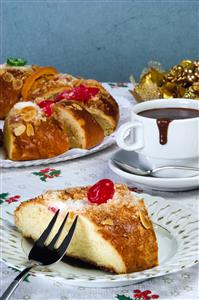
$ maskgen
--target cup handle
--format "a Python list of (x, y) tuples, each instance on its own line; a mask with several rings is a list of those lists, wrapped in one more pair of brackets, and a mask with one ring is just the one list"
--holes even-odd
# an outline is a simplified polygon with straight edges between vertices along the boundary
[[(129, 122), (125, 124), (122, 125), (119, 129), (117, 133), (116, 140), (119, 147), (127, 151), (132, 151), (140, 149), (144, 146), (143, 131), (143, 127), (142, 123), (138, 121), (133, 121), (135, 122)], [(128, 142), (124, 139), (128, 136), (129, 131), (131, 135), (129, 140)]]

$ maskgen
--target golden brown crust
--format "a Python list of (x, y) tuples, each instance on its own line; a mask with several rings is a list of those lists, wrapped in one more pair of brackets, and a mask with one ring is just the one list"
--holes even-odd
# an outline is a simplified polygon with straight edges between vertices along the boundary
[[(102, 129), (92, 116), (92, 115), (87, 112), (83, 107), (78, 104), (80, 103), (75, 103), (72, 101), (61, 101), (63, 102), (56, 103), (53, 107), (53, 109), (55, 113), (55, 118), (57, 115), (57, 120), (64, 123), (64, 118), (61, 117), (59, 112), (62, 111), (63, 113), (66, 112), (69, 114), (74, 121), (82, 130), (84, 134), (84, 142), (82, 146), (82, 148), (89, 149), (99, 144), (103, 141), (104, 137), (104, 133)], [(64, 117), (67, 118), (67, 115)]]
[[(93, 222), (95, 223), (98, 228), (98, 232), (103, 236), (103, 238), (109, 241), (122, 257), (125, 263), (127, 273), (144, 270), (158, 265), (157, 254), (158, 249), (155, 235), (151, 221), (149, 219), (147, 211), (143, 204), (143, 207), (129, 205), (129, 203), (122, 203), (121, 205), (115, 204), (110, 204), (108, 208), (104, 212), (103, 207), (100, 211), (100, 207), (96, 207), (86, 211), (85, 215)], [(139, 214), (141, 208), (142, 212), (150, 222), (150, 227), (147, 229), (142, 225)], [(132, 250), (134, 253), (132, 256)]]
[(12, 158), (14, 160), (29, 160), (46, 158), (50, 158), (59, 155), (63, 153), (69, 149), (68, 144), (68, 138), (66, 134), (62, 130), (57, 122), (53, 119), (48, 119), (44, 122), (40, 122), (42, 123), (38, 126), (34, 126), (34, 136), (29, 137), (25, 132), (20, 136), (15, 138), (15, 151)]
[(15, 103), (19, 102), (21, 97), (21, 91), (23, 84), (25, 80), (37, 67), (35, 66), (30, 66), (32, 67), (24, 68), (24, 67), (20, 69), (21, 68), (4, 67), (0, 69), (0, 119), (4, 119), (8, 113)]
[(66, 133), (64, 133), (59, 124), (54, 118), (44, 118), (40, 116), (37, 116), (38, 112), (37, 112), (35, 107), (30, 106), (19, 110), (13, 108), (6, 119), (4, 126), (4, 146), (6, 149), (10, 160), (29, 160), (47, 158), (53, 157), (63, 153), (69, 149), (68, 138)]
[[(158, 246), (153, 226), (143, 200), (139, 199), (130, 192), (127, 186), (120, 184), (115, 184), (115, 190), (117, 194), (115, 199), (111, 200), (104, 204), (99, 205), (88, 205), (86, 208), (76, 212), (76, 214), (80, 214), (86, 217), (95, 225), (97, 233), (99, 234), (114, 247), (122, 258), (125, 264), (127, 273), (144, 270), (158, 265)], [(87, 192), (89, 187), (78, 187), (76, 188), (70, 188), (59, 191), (50, 191), (34, 199), (21, 203), (15, 212), (15, 217), (20, 209), (29, 204), (39, 204), (48, 205), (48, 200), (54, 196), (64, 202), (70, 199), (78, 200), (82, 199), (87, 200)], [(147, 222), (147, 226), (143, 225), (143, 221), (140, 217), (142, 214)], [(54, 205), (52, 201), (50, 205)]]
[(30, 99), (36, 101), (34, 102), (39, 102), (40, 100), (47, 99), (52, 99), (59, 93), (72, 87), (73, 87), (72, 83), (74, 78), (72, 75), (68, 74), (56, 74), (58, 75), (48, 76), (44, 76), (33, 85), (30, 92)]

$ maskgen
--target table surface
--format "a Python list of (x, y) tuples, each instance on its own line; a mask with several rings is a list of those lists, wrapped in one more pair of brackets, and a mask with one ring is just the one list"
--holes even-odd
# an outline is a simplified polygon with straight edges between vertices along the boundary
[[(110, 300), (114, 299), (125, 300), (135, 299), (133, 291), (138, 289), (141, 291), (150, 290), (153, 295), (158, 295), (160, 299), (197, 299), (198, 287), (198, 265), (180, 272), (152, 279), (136, 284), (124, 287), (103, 289), (101, 288), (92, 288), (76, 287), (57, 282), (44, 278), (29, 275), (22, 283), (10, 299), (22, 299), (26, 300), (33, 299), (37, 300), (42, 299), (81, 300), (79, 299), (91, 300), (95, 299)], [(33, 174), (33, 172), (39, 172), (43, 166), (24, 168), (1, 169), (1, 187), (0, 194), (6, 192), (9, 196), (6, 205), (12, 205), (13, 201), (19, 201), (24, 197), (12, 198), (16, 195), (25, 195), (27, 190), (27, 183), (35, 186), (35, 191), (38, 184), (43, 183), (43, 190), (51, 189), (56, 183), (57, 189), (71, 186), (92, 184), (102, 178), (109, 178), (116, 182), (130, 183), (124, 179), (114, 174), (109, 168), (107, 163), (112, 154), (119, 149), (114, 145), (107, 149), (83, 158), (72, 160), (67, 162), (49, 165), (43, 168), (52, 168), (58, 171), (58, 175), (48, 179), (45, 181), (41, 181), (41, 177)], [(131, 182), (131, 187), (138, 188), (151, 195), (161, 196), (171, 201), (176, 200), (185, 205), (189, 209), (196, 209), (198, 206), (199, 195), (198, 190), (183, 192), (163, 192), (146, 189)], [(18, 271), (11, 268), (0, 262), (1, 273), (0, 294), (2, 293), (18, 273)], [(105, 85), (115, 97), (124, 97), (134, 104), (135, 102), (129, 92), (129, 84), (119, 84), (111, 83)], [(15, 178), (20, 176), (20, 185), (15, 184)], [(36, 176), (37, 180), (31, 180), (31, 176)]]

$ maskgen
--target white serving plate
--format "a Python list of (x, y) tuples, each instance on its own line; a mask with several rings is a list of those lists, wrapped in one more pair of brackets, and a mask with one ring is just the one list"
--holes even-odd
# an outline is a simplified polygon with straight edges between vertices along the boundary
[(115, 133), (110, 136), (105, 138), (103, 142), (99, 145), (93, 148), (88, 150), (80, 149), (72, 149), (58, 156), (52, 158), (46, 159), (35, 160), (25, 161), (12, 161), (8, 159), (5, 158), (5, 153), (3, 149), (1, 147), (0, 152), (0, 167), (5, 168), (22, 167), (26, 167), (43, 165), (47, 165), (49, 164), (62, 162), (66, 161), (71, 160), (89, 155), (107, 148), (115, 143)]
[[(192, 266), (198, 262), (198, 218), (197, 211), (195, 212), (182, 206), (179, 207), (179, 202), (169, 201), (159, 197), (155, 197), (145, 194), (139, 194), (138, 196), (144, 198), (147, 205), (153, 221), (158, 240), (159, 248), (159, 266), (151, 269), (139, 272), (127, 274), (117, 275), (109, 273), (99, 270), (86, 267), (75, 266), (64, 262), (60, 262), (52, 266), (33, 270), (32, 273), (37, 276), (46, 276), (50, 279), (68, 284), (87, 287), (116, 287), (128, 285), (151, 278), (173, 273)], [(2, 253), (1, 260), (8, 265), (20, 270), (26, 266), (28, 253), (32, 244), (23, 238), (17, 230), (13, 223), (13, 217), (14, 205), (11, 212), (11, 206), (3, 206), (2, 217), (0, 229), (0, 236)]]
[[(115, 173), (121, 177), (127, 179), (128, 183), (141, 185), (147, 188), (156, 190), (165, 191), (184, 191), (191, 190), (199, 188), (199, 175), (190, 177), (163, 178), (157, 177), (147, 176), (143, 176), (129, 173), (121, 169), (113, 163), (110, 158), (108, 165), (109, 164), (110, 169)], [(134, 161), (132, 160), (139, 160), (139, 156), (135, 153), (123, 150), (118, 150), (117, 152), (113, 154), (113, 157), (130, 165), (134, 165)], [(183, 172), (187, 172), (185, 171), (180, 171)], [(183, 167), (183, 163), (182, 161), (182, 165)], [(139, 164), (138, 162), (135, 163)]]

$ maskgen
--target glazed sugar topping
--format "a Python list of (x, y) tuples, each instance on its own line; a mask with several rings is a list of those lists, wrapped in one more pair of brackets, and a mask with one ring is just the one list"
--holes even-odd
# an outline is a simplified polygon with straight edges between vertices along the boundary
[(43, 113), (43, 112), (38, 105), (30, 101), (25, 101), (23, 102), (18, 102), (18, 103), (14, 105), (13, 109), (11, 110), (14, 118), (15, 122), (22, 120), (21, 119), (27, 122), (31, 121), (33, 122), (38, 120), (42, 120), (45, 121), (46, 119)]
[(77, 200), (75, 201), (71, 199), (70, 199), (66, 201), (56, 201), (48, 206), (48, 210), (49, 210), (55, 213), (58, 210), (60, 210), (60, 212), (71, 211), (76, 211), (81, 210), (87, 207), (88, 205), (88, 204), (86, 200)]
[(13, 66), (9, 65), (6, 63), (2, 64), (0, 64), (0, 69), (7, 69), (5, 70), (10, 69), (14, 69), (18, 70), (25, 71), (32, 68), (32, 65), (17, 66)]
[(140, 199), (134, 194), (130, 192), (127, 186), (122, 184), (116, 184), (114, 185), (112, 181), (108, 179), (102, 179), (93, 186), (89, 187), (81, 187), (69, 188), (65, 190), (52, 191), (48, 191), (42, 195), (40, 200), (45, 202), (45, 204), (48, 208), (48, 210), (55, 213), (58, 209), (64, 214), (69, 211), (77, 211), (78, 213), (82, 213), (88, 211), (109, 211), (113, 207), (123, 207), (124, 204), (127, 207), (137, 206)]
[(19, 102), (14, 105), (14, 108), (18, 109), (22, 109), (26, 107), (30, 107), (29, 106), (37, 108), (37, 105), (34, 103), (30, 101), (25, 101), (23, 102)]
[(61, 84), (66, 85), (71, 85), (72, 87), (72, 82), (77, 79), (70, 74), (64, 73), (60, 73), (56, 75), (54, 79), (54, 81), (55, 81)]

